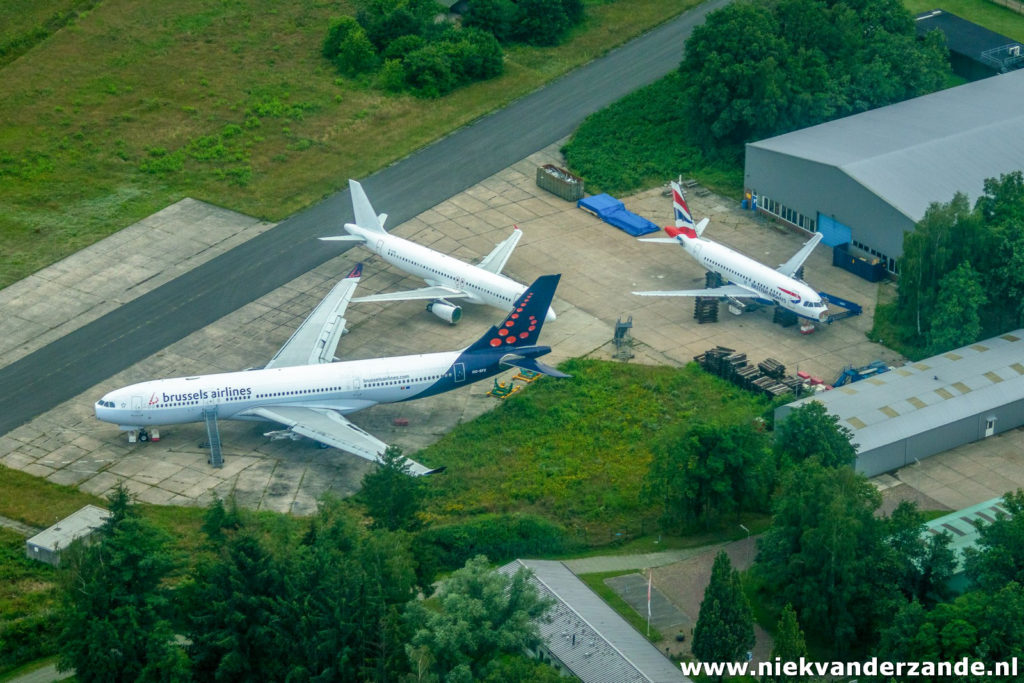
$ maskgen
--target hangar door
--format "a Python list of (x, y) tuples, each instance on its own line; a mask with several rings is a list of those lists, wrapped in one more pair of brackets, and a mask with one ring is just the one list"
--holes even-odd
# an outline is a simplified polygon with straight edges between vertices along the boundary
[(833, 247), (851, 242), (852, 237), (851, 228), (831, 217), (818, 213), (818, 231), (823, 234), (822, 241), (828, 246)]

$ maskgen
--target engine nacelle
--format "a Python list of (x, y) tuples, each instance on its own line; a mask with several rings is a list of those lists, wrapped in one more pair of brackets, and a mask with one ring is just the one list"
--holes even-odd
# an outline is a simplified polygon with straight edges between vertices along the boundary
[(454, 305), (442, 300), (435, 300), (427, 304), (426, 309), (429, 312), (452, 325), (456, 324), (460, 320), (462, 315), (462, 308)]

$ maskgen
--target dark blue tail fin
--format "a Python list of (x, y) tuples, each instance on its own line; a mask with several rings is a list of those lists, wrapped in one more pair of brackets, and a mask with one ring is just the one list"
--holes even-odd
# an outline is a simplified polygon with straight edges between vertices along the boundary
[(517, 300), (512, 310), (502, 323), (493, 327), (467, 349), (469, 351), (488, 348), (500, 348), (513, 349), (519, 347), (535, 345), (540, 333), (560, 278), (560, 274), (540, 276)]

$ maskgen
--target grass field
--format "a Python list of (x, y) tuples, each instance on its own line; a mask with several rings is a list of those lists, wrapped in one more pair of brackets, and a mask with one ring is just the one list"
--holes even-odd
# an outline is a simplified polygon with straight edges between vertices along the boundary
[(690, 365), (684, 368), (653, 367), (574, 359), (562, 367), (573, 379), (553, 381), (543, 378), (470, 423), (459, 426), (434, 445), (416, 454), (417, 459), (432, 466), (449, 466), (444, 476), (428, 479), (428, 516), (431, 521), (450, 523), (475, 514), (515, 512), (537, 514), (558, 522), (588, 545), (596, 546), (657, 532), (656, 520), (661, 511), (644, 504), (639, 494), (650, 463), (652, 443), (664, 427), (702, 415), (726, 422), (754, 418), (764, 411), (768, 403)]
[[(696, 3), (692, 0), (626, 0), (587, 3), (587, 18), (565, 45), (553, 48), (513, 48), (506, 51), (506, 72), (501, 78), (467, 87), (439, 100), (427, 101), (373, 90), (371, 80), (341, 78), (319, 53), (329, 20), (354, 3), (280, 3), (269, 0), (179, 0), (173, 3), (138, 3), (127, 0), (103, 0), (0, 69), (4, 96), (0, 100), (0, 281), (0, 288), (187, 195), (263, 218), (278, 220), (342, 187), (349, 177), (362, 177), (521, 95)], [(73, 0), (17, 1), (0, 9), (0, 25), (15, 35), (30, 34), (36, 25), (76, 4)]]

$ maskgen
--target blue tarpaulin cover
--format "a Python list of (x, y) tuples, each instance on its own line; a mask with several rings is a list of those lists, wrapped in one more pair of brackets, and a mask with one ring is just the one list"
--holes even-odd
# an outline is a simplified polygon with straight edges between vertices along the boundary
[(608, 223), (617, 227), (634, 236), (643, 235), (658, 231), (659, 227), (650, 221), (625, 209), (623, 203), (607, 194), (604, 193), (581, 199), (577, 202), (577, 206), (592, 213)]

